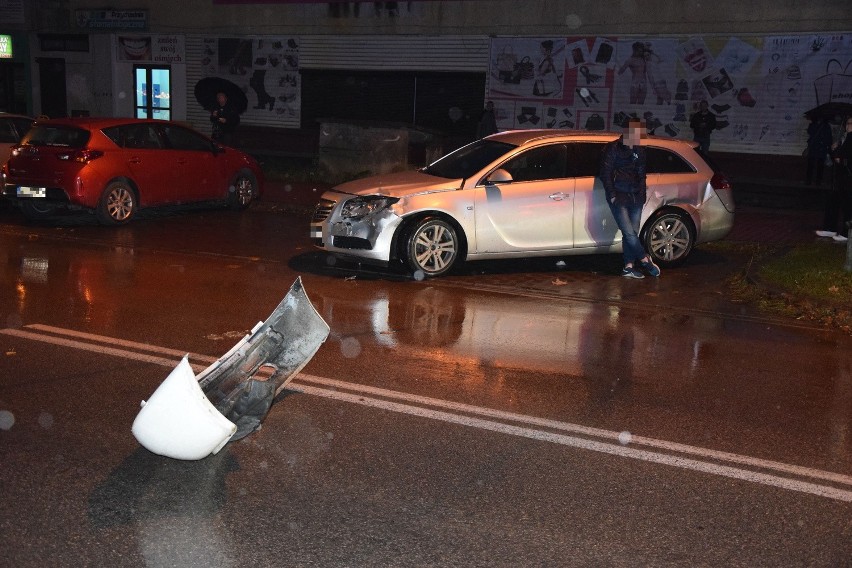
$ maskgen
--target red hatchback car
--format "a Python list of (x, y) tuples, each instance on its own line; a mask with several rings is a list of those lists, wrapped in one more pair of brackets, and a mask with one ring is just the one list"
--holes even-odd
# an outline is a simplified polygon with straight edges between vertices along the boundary
[(101, 223), (113, 226), (131, 221), (140, 208), (160, 205), (221, 201), (236, 209), (244, 209), (261, 196), (263, 179), (259, 164), (250, 156), (230, 147), (224, 147), (188, 127), (173, 122), (124, 118), (69, 118), (37, 121), (18, 145), (14, 146), (9, 160), (3, 167), (3, 195), (17, 203), (29, 219), (43, 219), (62, 209), (93, 211)]

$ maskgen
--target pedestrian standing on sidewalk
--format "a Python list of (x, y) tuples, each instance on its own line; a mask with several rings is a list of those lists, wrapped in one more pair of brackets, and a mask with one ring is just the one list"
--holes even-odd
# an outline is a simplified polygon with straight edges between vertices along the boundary
[(832, 145), (831, 157), (834, 162), (834, 185), (827, 197), (822, 229), (815, 232), (819, 237), (830, 237), (839, 242), (846, 242), (848, 238), (848, 224), (852, 219), (852, 117), (847, 117), (844, 122), (846, 130), (839, 140)]
[(491, 100), (487, 102), (478, 122), (477, 127), (477, 138), (483, 138), (487, 136), (498, 132), (494, 104)]
[(646, 199), (646, 149), (640, 145), (641, 139), (648, 137), (644, 121), (633, 119), (628, 122), (625, 134), (605, 147), (601, 161), (600, 176), (606, 192), (606, 199), (616, 223), (622, 233), (622, 242), (624, 266), (621, 274), (626, 277), (641, 279), (645, 275), (638, 269), (639, 265), (652, 276), (658, 277), (661, 271), (644, 249), (639, 237), (641, 215)]
[(823, 174), (826, 159), (831, 149), (832, 141), (831, 127), (827, 118), (813, 118), (807, 129), (808, 139), (807, 138), (806, 175), (806, 185), (810, 185), (815, 182), (818, 187), (822, 184)]
[(717, 126), (715, 115), (709, 111), (706, 99), (699, 102), (699, 110), (690, 117), (690, 126), (694, 133), (694, 141), (698, 142), (700, 148), (704, 153), (709, 152), (710, 140), (711, 133)]
[(240, 121), (239, 113), (233, 107), (229, 102), (226, 94), (220, 91), (216, 96), (217, 106), (211, 111), (210, 118), (212, 125), (212, 138), (216, 141), (225, 145), (229, 145), (233, 144), (233, 135)]

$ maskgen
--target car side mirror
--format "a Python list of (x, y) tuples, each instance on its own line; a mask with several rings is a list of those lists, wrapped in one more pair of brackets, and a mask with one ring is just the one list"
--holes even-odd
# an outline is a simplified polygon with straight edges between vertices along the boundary
[(499, 168), (486, 178), (487, 183), (493, 183), (510, 182), (514, 180), (512, 176), (506, 169)]

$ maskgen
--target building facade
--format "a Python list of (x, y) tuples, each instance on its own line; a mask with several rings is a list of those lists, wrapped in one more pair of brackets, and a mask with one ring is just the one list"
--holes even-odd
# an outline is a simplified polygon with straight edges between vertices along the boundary
[(210, 129), (202, 91), (203, 79), (227, 80), (246, 98), (242, 126), (309, 131), (328, 119), (401, 124), (463, 139), (471, 137), (485, 100), (494, 101), (499, 128), (617, 129), (630, 116), (644, 117), (656, 135), (690, 138), (689, 118), (699, 100), (708, 100), (718, 122), (711, 148), (716, 151), (772, 155), (799, 155), (806, 139), (804, 112), (826, 102), (852, 102), (852, 13), (847, 0), (829, 0), (804, 4), (781, 0), (744, 4), (735, 1), (625, 0), (601, 2), (554, 0), (417, 0), (390, 2), (321, 2), (306, 0), (113, 0), (108, 10), (98, 0), (0, 0), (0, 37), (12, 45), (11, 56), (0, 60), (0, 110), (51, 116), (82, 115), (145, 116), (186, 121), (206, 132)]

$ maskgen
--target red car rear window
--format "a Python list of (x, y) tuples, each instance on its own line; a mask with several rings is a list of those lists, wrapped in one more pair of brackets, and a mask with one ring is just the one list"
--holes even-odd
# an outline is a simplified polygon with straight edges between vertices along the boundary
[(78, 128), (66, 126), (40, 125), (35, 125), (23, 138), (22, 143), (34, 146), (51, 146), (73, 148), (83, 148), (89, 140), (91, 135), (89, 131)]

